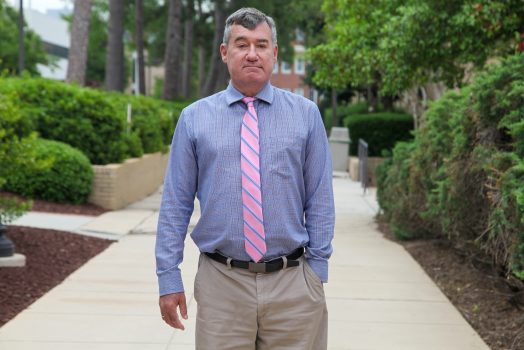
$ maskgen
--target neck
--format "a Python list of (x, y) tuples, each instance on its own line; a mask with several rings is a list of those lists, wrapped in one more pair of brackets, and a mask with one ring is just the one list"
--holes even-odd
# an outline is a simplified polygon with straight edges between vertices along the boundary
[(264, 88), (267, 83), (261, 86), (240, 86), (234, 82), (232, 80), (232, 83), (236, 90), (237, 90), (245, 96), (248, 97), (253, 97), (257, 94)]

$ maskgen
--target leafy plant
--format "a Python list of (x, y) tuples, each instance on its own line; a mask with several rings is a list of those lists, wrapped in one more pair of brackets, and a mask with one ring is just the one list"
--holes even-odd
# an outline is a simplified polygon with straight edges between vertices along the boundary
[(516, 54), (492, 66), (484, 73), (478, 76), (472, 85), (457, 93), (451, 92), (432, 105), (424, 117), (423, 123), (411, 144), (400, 144), (395, 147), (392, 159), (380, 166), (378, 180), (378, 199), (387, 219), (402, 237), (442, 236), (462, 244), (473, 244), (490, 254), (495, 262), (506, 268), (520, 278), (524, 277), (524, 147), (524, 77), (520, 72), (524, 72), (524, 54)]

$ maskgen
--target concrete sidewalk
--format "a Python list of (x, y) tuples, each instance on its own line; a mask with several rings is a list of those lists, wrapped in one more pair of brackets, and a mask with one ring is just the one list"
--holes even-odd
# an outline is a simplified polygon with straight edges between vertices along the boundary
[[(189, 310), (189, 320), (185, 321), (186, 331), (173, 330), (163, 323), (159, 315), (154, 256), (154, 235), (159, 199), (157, 194), (122, 211), (109, 213), (83, 224), (80, 230), (112, 235), (119, 240), (67, 278), (63, 283), (52, 290), (0, 329), (0, 349), (36, 349), (40, 350), (83, 349), (169, 350), (194, 349), (194, 334), (196, 307), (193, 297), (193, 281), (199, 253), (189, 237), (186, 241), (186, 252), (182, 268)], [(329, 313), (329, 349), (376, 350), (485, 350), (489, 349), (420, 267), (400, 245), (384, 239), (375, 227), (374, 216), (378, 208), (372, 191), (364, 196), (358, 184), (346, 179), (336, 178), (334, 182), (336, 199), (337, 217), (333, 256), (330, 262), (330, 281), (325, 287)], [(129, 219), (134, 217), (133, 226), (113, 233), (119, 227), (130, 226)], [(192, 219), (192, 226), (199, 217), (196, 213)]]

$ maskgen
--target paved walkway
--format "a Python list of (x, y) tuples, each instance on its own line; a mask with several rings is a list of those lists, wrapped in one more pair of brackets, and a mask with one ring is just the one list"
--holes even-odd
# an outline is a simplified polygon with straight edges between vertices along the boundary
[[(186, 331), (173, 330), (163, 323), (159, 315), (156, 279), (154, 272), (154, 235), (159, 199), (157, 194), (124, 210), (105, 214), (93, 220), (81, 223), (73, 229), (78, 232), (118, 238), (119, 240), (68, 277), (65, 281), (37, 301), (0, 329), (0, 349), (21, 350), (31, 349), (46, 350), (74, 349), (79, 350), (175, 350), (194, 349), (194, 332), (196, 309), (192, 288), (198, 257), (198, 251), (188, 236), (185, 258), (182, 268), (189, 305), (189, 320), (185, 321)], [(373, 218), (378, 209), (373, 191), (364, 196), (358, 184), (346, 179), (336, 178), (334, 182), (336, 199), (337, 219), (333, 254), (330, 265), (330, 281), (325, 287), (329, 312), (329, 349), (376, 350), (484, 350), (489, 349), (420, 267), (401, 246), (385, 239), (376, 229)], [(199, 218), (195, 213), (192, 224)]]

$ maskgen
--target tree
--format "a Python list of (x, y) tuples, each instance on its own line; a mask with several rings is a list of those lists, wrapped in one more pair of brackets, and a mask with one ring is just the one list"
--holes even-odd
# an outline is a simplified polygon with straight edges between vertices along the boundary
[(92, 3), (91, 0), (83, 0), (81, 1), (75, 1), (71, 31), (70, 45), (69, 54), (67, 75), (66, 80), (70, 83), (75, 82), (81, 85), (85, 84), (87, 53), (91, 7)]
[(106, 76), (105, 74), (106, 89), (109, 90), (124, 91), (124, 45), (123, 41), (124, 31), (124, 0), (111, 0), (109, 3), (109, 26), (107, 50), (106, 63)]
[(144, 12), (143, 1), (141, 0), (135, 0), (135, 18), (136, 22), (135, 29), (135, 42), (137, 55), (138, 75), (138, 90), (140, 94), (145, 95), (145, 87), (144, 46), (143, 20), (144, 15), (143, 10)]
[(225, 26), (224, 0), (215, 0), (214, 17), (214, 23), (215, 29), (212, 44), (212, 50), (207, 77), (201, 94), (203, 96), (208, 96), (214, 93), (217, 89), (217, 83), (219, 79), (220, 69), (224, 69), (219, 50), (220, 45), (222, 42), (222, 38)]
[[(18, 13), (15, 9), (7, 5), (5, 0), (0, 0), (0, 72), (7, 74), (15, 74), (18, 70), (19, 65), (18, 63), (19, 55), (18, 50), (19, 46), (18, 41), (18, 31), (17, 29)], [(27, 28), (24, 22), (24, 46), (25, 50), (24, 61), (24, 71), (34, 75), (38, 75), (37, 64), (48, 64), (48, 60), (43, 48), (42, 41), (34, 32)]]
[(182, 96), (187, 99), (189, 99), (191, 95), (191, 78), (192, 74), (193, 54), (193, 41), (194, 31), (193, 31), (195, 11), (194, 8), (194, 0), (187, 0), (187, 9), (185, 25), (184, 30), (184, 59), (182, 92)]
[(20, 0), (19, 6), (18, 23), (18, 31), (19, 39), (18, 43), (19, 47), (19, 74), (21, 75), (24, 69), (25, 62), (25, 58), (24, 27), (24, 17), (23, 0)]
[(180, 38), (181, 34), (181, 0), (169, 0), (168, 20), (166, 36), (166, 44), (164, 64), (165, 66), (165, 76), (164, 83), (163, 98), (167, 100), (173, 100), (181, 94), (177, 89), (177, 84), (181, 77), (180, 73), (181, 59), (181, 42)]
[(503, 56), (516, 51), (516, 38), (524, 29), (524, 8), (520, 0), (443, 0), (375, 0), (371, 1), (357, 0), (348, 1), (324, 0), (323, 10), (326, 15), (326, 42), (311, 49), (309, 54), (316, 68), (315, 81), (320, 85), (340, 87), (350, 82), (356, 85), (369, 85), (375, 82), (382, 95), (393, 95), (415, 86), (429, 82), (444, 82), (451, 87), (461, 85), (469, 67), (482, 68), (490, 57)]

